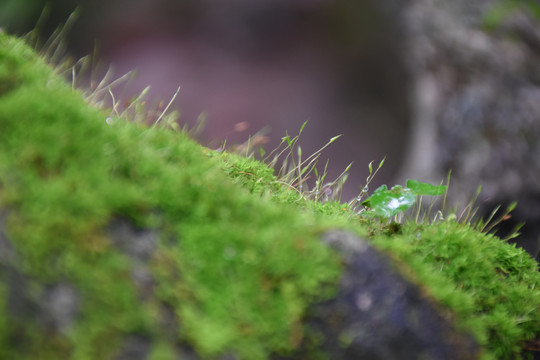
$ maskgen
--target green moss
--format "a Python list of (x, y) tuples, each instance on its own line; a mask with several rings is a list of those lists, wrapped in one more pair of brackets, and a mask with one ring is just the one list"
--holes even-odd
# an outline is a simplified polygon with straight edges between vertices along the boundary
[[(332, 227), (340, 226), (349, 227), (351, 231), (359, 231), (356, 223), (351, 228), (351, 219), (360, 219), (351, 210), (348, 205), (337, 201), (328, 201), (324, 202), (312, 201), (308, 199), (300, 192), (289, 184), (280, 181), (274, 174), (274, 170), (265, 163), (241, 156), (236, 154), (210, 152), (211, 156), (219, 157), (222, 167), (229, 178), (254, 194), (261, 196), (267, 196), (279, 203), (284, 203), (293, 204), (296, 208), (314, 212), (319, 215), (322, 215), (328, 224)], [(360, 230), (363, 235), (364, 231)]]
[[(13, 84), (3, 88), (0, 100), (0, 202), (10, 210), (7, 225), (9, 237), (24, 262), (21, 270), (36, 280), (50, 283), (60, 280), (73, 284), (83, 299), (81, 319), (64, 340), (70, 357), (74, 359), (113, 358), (126, 334), (141, 333), (156, 337), (160, 332), (155, 313), (155, 302), (163, 301), (171, 305), (182, 324), (181, 336), (207, 357), (233, 350), (244, 359), (264, 359), (270, 352), (290, 350), (299, 340), (299, 322), (308, 302), (319, 296), (321, 287), (331, 289), (340, 271), (336, 256), (317, 241), (315, 215), (296, 211), (292, 206), (280, 205), (266, 197), (257, 197), (229, 180), (216, 159), (184, 135), (159, 129), (147, 129), (119, 120), (112, 126), (108, 126), (101, 111), (90, 107), (19, 40), (0, 34), (0, 83)], [(137, 224), (158, 226), (163, 238), (151, 263), (151, 270), (158, 282), (155, 299), (146, 303), (140, 301), (130, 278), (132, 261), (112, 246), (103, 229), (114, 217), (128, 217)], [(43, 351), (47, 343), (26, 339), (37, 348), (22, 349), (19, 358), (33, 358), (35, 351)]]
[(261, 162), (235, 154), (225, 152), (221, 153), (212, 152), (211, 154), (220, 158), (224, 170), (227, 175), (237, 183), (238, 183), (253, 193), (261, 195), (270, 191), (271, 191), (275, 194), (282, 192), (282, 185), (278, 184), (273, 170), (265, 164)]

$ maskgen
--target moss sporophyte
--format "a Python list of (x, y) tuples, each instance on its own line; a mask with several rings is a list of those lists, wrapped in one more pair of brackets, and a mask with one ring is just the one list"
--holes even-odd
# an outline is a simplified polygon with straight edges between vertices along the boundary
[[(524, 345), (540, 333), (540, 276), (535, 262), (523, 251), (450, 216), (429, 223), (403, 221), (400, 231), (388, 232), (381, 228), (382, 220), (397, 216), (415, 204), (419, 196), (439, 196), (447, 188), (409, 180), (405, 186), (380, 187), (367, 198), (367, 185), (355, 200), (343, 204), (338, 196), (346, 174), (328, 183), (315, 167), (319, 153), (303, 158), (295, 137), (284, 137), (284, 148), (265, 157), (270, 165), (244, 156), (252, 154), (248, 145), (243, 155), (210, 150), (196, 143), (163, 115), (153, 128), (131, 120), (149, 118), (136, 98), (127, 112), (107, 108), (86, 90), (74, 90), (22, 40), (0, 32), (0, 243), (6, 239), (17, 255), (7, 261), (0, 253), (0, 359), (113, 359), (120, 353), (124, 338), (137, 334), (151, 340), (149, 359), (169, 359), (177, 357), (178, 343), (188, 344), (200, 357), (211, 359), (233, 353), (239, 359), (269, 359), (271, 354), (292, 352), (303, 339), (302, 322), (310, 303), (331, 298), (343, 269), (338, 255), (318, 241), (321, 233), (329, 229), (342, 228), (367, 238), (378, 248), (386, 252), (454, 318), (461, 331), (470, 332), (485, 349), (484, 358), (518, 359)], [(77, 294), (77, 317), (60, 332), (47, 333), (40, 324), (16, 315), (6, 299), (13, 295), (9, 274), (20, 276), (19, 293), (32, 299), (61, 284)], [(147, 262), (116, 245), (113, 239), (117, 222), (129, 222), (133, 233), (154, 239)], [(149, 290), (131, 281), (140, 272), (152, 279)], [(306, 178), (311, 174), (318, 179), (310, 190)], [(100, 94), (107, 94), (109, 89), (105, 84), (99, 88)], [(382, 165), (374, 171), (371, 166), (367, 184)], [(280, 168), (276, 159), (285, 157), (287, 161)]]

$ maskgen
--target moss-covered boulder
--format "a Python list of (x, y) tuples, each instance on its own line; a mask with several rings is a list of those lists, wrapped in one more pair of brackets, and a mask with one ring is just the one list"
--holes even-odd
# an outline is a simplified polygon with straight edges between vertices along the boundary
[[(411, 223), (390, 232), (377, 222), (364, 220), (342, 203), (313, 204), (274, 178), (273, 170), (261, 163), (230, 154), (220, 154), (204, 148), (181, 133), (140, 126), (121, 119), (109, 118), (105, 111), (90, 106), (20, 39), (0, 33), (0, 359), (264, 359), (283, 356), (295, 358), (362, 358), (362, 341), (375, 342), (382, 347), (393, 347), (393, 340), (420, 339), (430, 328), (452, 335), (432, 343), (424, 341), (403, 355), (403, 359), (424, 357), (448, 359), (468, 348), (470, 358), (515, 358), (538, 335), (540, 295), (537, 265), (525, 253), (453, 220), (426, 225)], [(329, 229), (346, 228), (350, 233), (367, 237), (379, 250), (353, 235), (339, 235), (353, 244), (350, 249), (328, 244)], [(346, 314), (330, 306), (350, 298)], [(379, 321), (387, 331), (365, 336), (379, 327), (362, 327)], [(392, 332), (392, 316), (402, 319), (396, 323), (408, 331)], [(364, 319), (338, 325), (332, 319), (349, 317)], [(412, 293), (412, 305), (395, 297)], [(447, 350), (439, 357), (430, 354), (440, 345)], [(329, 332), (320, 323), (335, 327)]]
[[(85, 104), (79, 92), (75, 92), (21, 41), (2, 34), (0, 38), (0, 128), (0, 196), (4, 213), (2, 221), (4, 247), (9, 248), (4, 260), (1, 285), (4, 314), (0, 323), (1, 358), (60, 358), (59, 353), (79, 359), (112, 359), (121, 347), (125, 334), (139, 334), (158, 341), (152, 348), (152, 356), (167, 358), (171, 342), (178, 341), (164, 324), (175, 317), (181, 318), (180, 338), (192, 344), (198, 353), (210, 356), (228, 350), (245, 359), (264, 358), (269, 351), (290, 348), (290, 327), (299, 322), (307, 301), (316, 296), (325, 296), (340, 272), (336, 256), (318, 242), (316, 234), (323, 227), (315, 216), (297, 211), (291, 206), (279, 206), (268, 198), (253, 198), (250, 193), (228, 180), (218, 164), (203, 148), (183, 135), (159, 129), (150, 130), (120, 121), (110, 126), (101, 111)], [(68, 323), (62, 322), (53, 313), (51, 319), (40, 319), (33, 316), (46, 298), (54, 297), (58, 291), (70, 294), (66, 311), (77, 313)], [(29, 306), (19, 311), (16, 306)]]

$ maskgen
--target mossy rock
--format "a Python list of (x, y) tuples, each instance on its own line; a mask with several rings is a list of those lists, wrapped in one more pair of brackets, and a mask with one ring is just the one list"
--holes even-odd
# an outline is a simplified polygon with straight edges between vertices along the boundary
[(106, 122), (107, 113), (87, 104), (80, 92), (75, 91), (21, 40), (0, 32), (0, 358), (12, 359), (217, 358), (264, 359), (283, 354), (292, 356), (310, 338), (303, 330), (304, 320), (313, 306), (339, 297), (339, 285), (348, 264), (342, 255), (320, 240), (329, 229), (340, 228), (367, 237), (394, 260), (390, 261), (412, 285), (423, 290), (427, 303), (432, 304), (464, 333), (471, 333), (484, 350), (478, 356), (508, 358), (519, 356), (523, 343), (538, 336), (540, 295), (537, 265), (522, 251), (502, 243), (499, 239), (451, 221), (430, 225), (406, 224), (398, 233), (386, 234), (378, 224), (362, 220), (342, 203), (317, 204), (305, 200), (296, 192), (276, 182), (272, 170), (260, 162), (208, 150), (181, 133), (141, 126), (121, 119)]
[[(113, 358), (125, 333), (141, 334), (163, 341), (154, 350), (158, 358), (170, 339), (162, 336), (162, 321), (173, 315), (182, 319), (181, 338), (190, 343), (200, 354), (210, 356), (225, 350), (234, 351), (243, 358), (263, 358), (269, 351), (289, 348), (290, 325), (299, 321), (306, 302), (314, 296), (328, 295), (339, 272), (338, 258), (318, 242), (316, 234), (321, 228), (315, 216), (298, 212), (291, 206), (280, 206), (268, 198), (257, 198), (228, 179), (213, 156), (182, 134), (156, 128), (151, 130), (118, 120), (115, 125), (108, 125), (102, 112), (85, 104), (79, 92), (73, 91), (21, 41), (2, 34), (0, 40), (0, 83), (7, 83), (0, 98), (0, 174), (0, 196), (5, 215), (2, 221), (6, 237), (16, 254), (5, 259), (8, 269), (2, 272), (2, 294), (19, 287), (25, 298), (42, 298), (42, 294), (54, 291), (60, 282), (77, 294), (77, 299), (69, 300), (81, 321), (74, 324), (48, 324), (62, 331), (53, 335), (41, 332), (38, 322), (35, 327), (26, 326), (26, 312), (19, 314), (8, 301), (1, 306), (14, 316), (5, 317), (0, 327), (1, 358), (48, 358), (57, 358), (63, 351), (78, 359)], [(122, 232), (143, 233), (142, 252), (128, 250), (137, 245), (137, 236), (122, 240)], [(131, 279), (137, 273), (153, 279), (151, 283), (134, 286)], [(12, 274), (27, 281), (13, 284)], [(154, 287), (148, 295), (143, 285)], [(171, 311), (163, 314), (164, 302)]]

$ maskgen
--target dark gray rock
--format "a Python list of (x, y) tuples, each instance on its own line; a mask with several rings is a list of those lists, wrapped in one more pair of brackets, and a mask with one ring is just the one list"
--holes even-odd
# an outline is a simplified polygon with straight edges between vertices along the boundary
[(6, 264), (14, 260), (15, 254), (13, 247), (8, 238), (5, 227), (5, 222), (6, 216), (5, 211), (0, 210), (0, 264)]
[(115, 360), (143, 360), (147, 359), (151, 348), (152, 342), (148, 337), (139, 335), (133, 335), (127, 337), (124, 341), (119, 354), (115, 358)]
[(403, 360), (410, 359), (450, 360), (461, 359), (478, 359), (481, 351), (471, 336), (458, 332), (450, 320), (444, 316), (440, 308), (416, 285), (405, 278), (395, 266), (391, 259), (374, 248), (364, 240), (343, 231), (331, 231), (323, 235), (323, 240), (340, 253), (345, 267), (345, 271), (340, 281), (337, 295), (334, 299), (318, 304), (312, 308), (306, 321), (308, 328), (307, 338), (303, 342), (301, 351), (286, 359), (312, 359), (321, 351), (329, 359)]
[(117, 218), (110, 222), (107, 228), (107, 233), (112, 243), (122, 252), (138, 262), (144, 262), (149, 260), (152, 256), (156, 248), (159, 234), (157, 230), (153, 229), (141, 229), (134, 226), (129, 220), (121, 218)]
[(74, 322), (79, 311), (80, 305), (80, 298), (76, 289), (70, 284), (61, 282), (50, 286), (47, 286), (39, 301), (39, 312), (41, 315), (41, 319), (42, 325), (49, 330), (66, 334), (66, 332)]
[(131, 277), (137, 288), (139, 296), (144, 300), (152, 296), (155, 283), (153, 278), (149, 271), (148, 262), (156, 250), (159, 233), (156, 229), (143, 229), (135, 227), (128, 219), (118, 218), (111, 221), (106, 229), (109, 239), (116, 248), (131, 259), (132, 264)]

